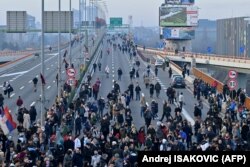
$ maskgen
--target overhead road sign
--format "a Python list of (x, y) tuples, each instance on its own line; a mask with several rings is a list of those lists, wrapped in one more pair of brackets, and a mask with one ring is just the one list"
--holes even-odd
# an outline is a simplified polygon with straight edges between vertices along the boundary
[(75, 77), (76, 74), (76, 70), (73, 68), (68, 68), (67, 71), (67, 75), (70, 77)]
[[(62, 11), (60, 12), (61, 14), (60, 19), (61, 17), (61, 25), (58, 25), (59, 14), (59, 11), (45, 11), (44, 16), (44, 23), (45, 33), (58, 33), (58, 29), (60, 28), (60, 32), (63, 33), (69, 33), (69, 25), (71, 25), (71, 32), (73, 28), (73, 21), (74, 23), (73, 14), (73, 10), (71, 13), (68, 11)], [(71, 24), (70, 21), (69, 16), (70, 18), (71, 16)]]
[(27, 29), (26, 31), (27, 19), (27, 12), (25, 11), (7, 11), (7, 32), (10, 33), (26, 33)]
[(113, 17), (111, 18), (110, 19), (110, 26), (121, 26), (123, 25), (122, 21), (123, 22), (121, 17), (116, 17), (118, 18)]
[(228, 73), (228, 77), (231, 79), (236, 79), (238, 75), (238, 73), (234, 70), (230, 70)]
[(229, 80), (228, 80), (227, 84), (229, 88), (231, 91), (236, 89), (238, 85), (238, 83), (235, 79), (231, 79)]

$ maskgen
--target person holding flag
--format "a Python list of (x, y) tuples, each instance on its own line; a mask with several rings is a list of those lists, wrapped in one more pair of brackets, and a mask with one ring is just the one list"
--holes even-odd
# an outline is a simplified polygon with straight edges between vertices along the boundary
[(16, 129), (17, 125), (16, 124), (12, 118), (12, 114), (11, 116), (10, 111), (8, 107), (6, 106), (3, 111), (2, 107), (1, 109), (0, 107), (0, 126), (5, 136), (6, 135), (7, 135), (15, 129)]

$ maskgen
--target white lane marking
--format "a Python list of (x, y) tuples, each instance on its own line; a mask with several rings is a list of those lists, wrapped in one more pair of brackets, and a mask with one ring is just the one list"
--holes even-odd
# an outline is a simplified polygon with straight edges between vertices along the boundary
[(38, 77), (38, 75), (35, 76)]
[(16, 94), (14, 93), (9, 96), (12, 97)]
[(28, 82), (31, 83), (33, 81), (31, 80)]
[(112, 72), (114, 73), (114, 69)]
[(65, 71), (62, 71), (63, 74)]
[(10, 82), (14, 81), (15, 80), (10, 80)]
[[(184, 116), (191, 124), (193, 126), (195, 122), (194, 120), (183, 106), (182, 108), (182, 112), (181, 112)], [(151, 74), (155, 75), (154, 74), (154, 73), (152, 69), (150, 70)], [(146, 64), (144, 61), (142, 61), (145, 66), (147, 66), (147, 62)], [(174, 103), (176, 107), (178, 105), (175, 101)]]
[(113, 79), (115, 76), (116, 75), (113, 75)]
[(4, 87), (2, 86), (4, 85), (0, 85), (0, 88)]
[(53, 64), (51, 64), (51, 67), (53, 67)]
[(48, 71), (50, 68), (47, 68)]
[(42, 96), (40, 93), (40, 98)]
[(52, 86), (48, 86), (47, 89), (48, 89)]
[(6, 74), (1, 75), (0, 77), (4, 77), (16, 75), (24, 74), (28, 72), (29, 71), (20, 71), (22, 72), (18, 72)]
[(36, 102), (34, 100), (30, 105), (30, 106), (34, 106)]
[(53, 84), (54, 83), (57, 81), (53, 80)]
[(19, 88), (21, 89), (19, 90), (21, 90), (25, 87), (23, 86)]

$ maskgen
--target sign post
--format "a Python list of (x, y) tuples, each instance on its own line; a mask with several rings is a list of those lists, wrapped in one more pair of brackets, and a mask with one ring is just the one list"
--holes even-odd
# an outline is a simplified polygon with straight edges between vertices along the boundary
[(76, 70), (73, 68), (69, 68), (68, 67), (67, 72), (68, 77), (75, 77), (76, 73)]
[(228, 77), (230, 78), (227, 83), (228, 86), (230, 90), (230, 96), (232, 100), (233, 96), (232, 98), (233, 94), (232, 91), (236, 89), (238, 85), (238, 83), (236, 79), (237, 79), (238, 73), (234, 70), (230, 70), (228, 73)]
[(228, 73), (228, 77), (231, 79), (236, 79), (238, 75), (238, 73), (234, 70), (230, 70)]

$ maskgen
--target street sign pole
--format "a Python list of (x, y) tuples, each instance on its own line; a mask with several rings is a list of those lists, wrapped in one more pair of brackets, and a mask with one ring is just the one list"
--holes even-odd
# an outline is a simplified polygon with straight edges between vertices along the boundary
[(58, 20), (58, 93), (57, 91), (58, 95), (58, 98), (62, 97), (61, 96), (61, 53), (60, 55), (61, 49), (60, 45), (61, 41), (61, 26), (60, 28), (61, 22), (61, 0), (59, 0), (59, 5)]
[(72, 23), (71, 18), (71, 1), (73, 0), (70, 0), (69, 3), (69, 12), (70, 10), (69, 20), (70, 24), (69, 25), (69, 36), (70, 40), (69, 47), (69, 59), (70, 67), (72, 63), (71, 50), (71, 39), (72, 41), (71, 36), (71, 27), (72, 29), (71, 21)]
[[(44, 0), (42, 0), (41, 7), (42, 5), (41, 10), (42, 10), (41, 19), (42, 24), (41, 27), (41, 75), (44, 76)], [(43, 124), (43, 120), (44, 114), (43, 116), (44, 110), (45, 95), (44, 86), (46, 85), (42, 84), (41, 85), (41, 109), (40, 107), (41, 111), (41, 119), (40, 117), (41, 121), (41, 127)]]

